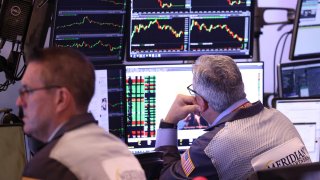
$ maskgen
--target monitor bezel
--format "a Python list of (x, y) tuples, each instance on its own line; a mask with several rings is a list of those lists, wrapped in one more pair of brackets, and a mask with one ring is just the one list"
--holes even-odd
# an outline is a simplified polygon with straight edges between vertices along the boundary
[[(130, 64), (125, 66), (126, 68), (129, 67), (138, 67), (144, 68), (142, 67), (159, 66), (173, 66), (177, 65), (178, 66), (182, 65), (191, 66), (192, 69), (193, 63), (188, 63), (180, 64), (176, 63), (174, 64)], [(261, 62), (250, 62), (246, 61), (248, 62), (236, 62), (237, 64), (246, 65), (246, 64), (251, 65), (253, 64), (257, 66), (261, 66), (262, 74), (262, 88), (261, 86), (262, 92), (262, 97), (261, 102), (263, 101), (264, 87), (264, 72), (265, 74), (264, 67), (264, 62), (260, 61)], [(139, 149), (139, 151), (150, 151), (154, 150), (154, 148), (146, 147), (142, 147), (140, 148), (130, 148), (128, 149), (135, 153), (135, 149)], [(183, 151), (188, 147), (184, 146), (179, 146), (177, 145), (179, 151)], [(126, 134), (128, 137), (128, 132), (127, 131)], [(128, 138), (127, 136), (127, 141), (128, 143)], [(126, 116), (126, 120), (128, 120), (127, 118)], [(158, 119), (157, 120), (158, 122)]]
[[(287, 63), (279, 64), (277, 67), (278, 84), (279, 92), (279, 97), (281, 98), (285, 98), (283, 97), (282, 84), (283, 84), (282, 81), (284, 77), (282, 72), (283, 68), (293, 68), (301, 66), (317, 65), (317, 64), (319, 65), (318, 67), (320, 68), (320, 59), (316, 60), (302, 61), (298, 61)], [(301, 97), (304, 98), (308, 98), (306, 97)]]
[[(278, 110), (279, 111), (277, 107), (277, 103), (280, 101), (284, 101), (284, 103), (288, 103), (305, 102), (314, 102), (320, 103), (320, 97), (305, 97), (299, 98), (301, 97), (289, 98), (282, 98), (278, 97), (273, 99), (272, 100), (272, 106), (273, 108)], [(312, 124), (313, 126), (315, 123), (317, 127), (318, 125), (319, 127), (318, 122), (313, 121), (299, 122), (294, 122), (290, 119), (289, 119), (292, 124), (295, 125), (303, 125)], [(320, 130), (316, 127), (316, 139), (320, 138), (319, 137), (317, 131)], [(317, 161), (319, 161), (319, 157), (318, 156)], [(320, 153), (320, 151), (316, 151), (319, 153)], [(284, 115), (286, 116), (285, 113)], [(317, 141), (316, 142), (317, 144)]]
[[(254, 47), (253, 42), (254, 44), (254, 36), (253, 34), (254, 30), (255, 8), (256, 2), (255, 0), (251, 0), (251, 7), (250, 5), (249, 10), (251, 13), (251, 20), (249, 29), (250, 33), (249, 32), (250, 37), (248, 43), (251, 46), (248, 48), (249, 52), (247, 55), (235, 55), (216, 52), (218, 53), (212, 53), (204, 52), (200, 54), (188, 55), (190, 54), (183, 56), (165, 57), (155, 58), (134, 58), (130, 57), (130, 48), (131, 44), (130, 40), (131, 12), (131, 8), (130, 6), (133, 0), (127, 0), (127, 19), (126, 48), (125, 52), (126, 57), (126, 61), (131, 62), (145, 62), (150, 63), (154, 62), (175, 61), (185, 61), (194, 60), (198, 58), (199, 56), (207, 54), (214, 55), (226, 55), (231, 57), (234, 59), (252, 59), (253, 57), (253, 53)], [(189, 53), (192, 54), (192, 52)]]
[[(123, 78), (122, 80), (122, 84), (125, 86), (126, 81), (125, 76), (126, 74), (125, 69), (125, 65), (121, 64), (111, 64), (107, 65), (94, 65), (94, 70), (122, 70), (122, 72), (121, 74)], [(126, 105), (126, 87), (123, 87), (123, 90), (122, 95), (123, 99), (122, 103), (124, 104), (123, 109), (123, 121), (124, 129), (123, 138), (117, 137), (120, 139), (125, 143), (127, 144), (127, 140), (128, 140), (126, 133), (127, 129), (127, 119), (126, 121), (127, 113), (127, 109), (125, 103)], [(109, 112), (108, 113), (109, 115)]]
[[(252, 61), (250, 62), (236, 62), (236, 64), (257, 64), (257, 65), (261, 64), (262, 69), (261, 67), (263, 73), (262, 74), (262, 88), (261, 86), (262, 92), (262, 98), (260, 102), (262, 103), (266, 103), (264, 101), (263, 95), (264, 97), (265, 89), (264, 91), (265, 83), (264, 85), (265, 81), (265, 72), (264, 65), (264, 61)], [(240, 70), (239, 66), (238, 67)], [(243, 77), (242, 78), (243, 80)]]
[(290, 45), (289, 54), (289, 59), (292, 60), (300, 60), (316, 58), (320, 58), (320, 52), (316, 53), (311, 53), (299, 55), (295, 55), (296, 46), (297, 40), (297, 36), (298, 34), (300, 21), (301, 11), (303, 0), (297, 0), (295, 15), (295, 19), (293, 25), (292, 37)]
[[(126, 43), (128, 28), (127, 26), (128, 22), (128, 0), (124, 0), (125, 4), (124, 12), (125, 12), (123, 19), (123, 36), (121, 41), (122, 45), (122, 47), (120, 51), (120, 59), (104, 60), (93, 60), (88, 56), (86, 56), (93, 65), (96, 66), (112, 64), (115, 65), (123, 63), (125, 59), (126, 47), (127, 46)], [(50, 31), (49, 46), (53, 48), (54, 44), (55, 40), (54, 41), (55, 33), (55, 28), (56, 24), (55, 24), (58, 11), (58, 5), (60, 0), (56, 0), (54, 6), (54, 10), (52, 14), (52, 21)]]
[(316, 101), (320, 102), (320, 97), (301, 97), (287, 98), (275, 97), (277, 98), (273, 98), (272, 101), (272, 107), (276, 109), (277, 109), (277, 102), (281, 101), (292, 102), (316, 102)]

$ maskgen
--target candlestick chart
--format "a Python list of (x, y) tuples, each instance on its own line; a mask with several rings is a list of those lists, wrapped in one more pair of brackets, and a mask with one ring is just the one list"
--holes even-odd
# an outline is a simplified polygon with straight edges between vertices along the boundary
[(252, 57), (252, 44), (253, 38), (251, 34), (252, 28), (254, 6), (251, 0), (152, 0), (145, 1), (143, 0), (131, 0), (130, 19), (129, 17), (130, 27), (130, 35), (127, 36), (129, 44), (128, 53), (129, 61), (142, 60), (148, 61), (149, 59), (160, 60), (178, 60), (193, 59), (204, 54), (223, 54), (235, 57)]
[(245, 26), (245, 18), (239, 17), (225, 17), (221, 18), (210, 18), (192, 19), (190, 27), (190, 50), (204, 50), (213, 49), (211, 50), (218, 49), (243, 49), (244, 45), (243, 44), (248, 42), (248, 39), (245, 38), (245, 28), (241, 28)]
[(132, 50), (135, 51), (135, 49), (147, 51), (184, 51), (184, 18), (174, 18), (172, 19), (157, 19), (137, 20), (133, 22), (132, 27), (132, 32), (130, 37), (132, 44)]

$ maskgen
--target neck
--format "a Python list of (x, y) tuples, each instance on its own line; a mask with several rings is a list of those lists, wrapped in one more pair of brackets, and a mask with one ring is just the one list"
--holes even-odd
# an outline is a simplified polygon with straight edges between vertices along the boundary
[(201, 113), (201, 116), (206, 120), (209, 125), (213, 123), (219, 115), (221, 113), (214, 111), (211, 107), (207, 107), (209, 108), (205, 111)]
[(76, 107), (70, 106), (66, 109), (62, 109), (64, 110), (58, 111), (56, 112), (55, 117), (52, 117), (52, 122), (47, 132), (48, 132), (44, 140), (46, 141), (50, 141), (61, 127), (69, 121), (74, 116), (79, 115), (85, 113), (85, 112), (80, 111), (75, 108)]
[(236, 102), (230, 106), (222, 112), (218, 114), (219, 115), (215, 117), (215, 121), (211, 124), (211, 126), (215, 125), (222, 119), (227, 115), (234, 111), (236, 111), (243, 108), (249, 107), (252, 104), (245, 98), (243, 99), (242, 99)]

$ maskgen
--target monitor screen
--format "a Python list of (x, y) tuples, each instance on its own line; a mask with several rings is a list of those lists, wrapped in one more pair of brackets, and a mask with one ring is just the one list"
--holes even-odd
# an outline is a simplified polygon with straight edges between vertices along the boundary
[(233, 57), (246, 58), (252, 57), (253, 23), (254, 1), (250, 0), (218, 0), (213, 1), (195, 0), (175, 0), (170, 2), (161, 0), (130, 0), (130, 8), (129, 29), (127, 55), (128, 61), (143, 61), (166, 60), (179, 60), (194, 59), (203, 54), (219, 54), (228, 55)]
[(95, 90), (94, 95), (89, 105), (88, 111), (92, 113), (94, 117), (98, 122), (99, 125), (107, 131), (115, 135), (125, 141), (125, 119), (126, 113), (124, 102), (125, 104), (125, 70), (123, 66), (104, 66), (100, 67), (96, 67), (95, 73), (96, 77), (95, 86)]
[(54, 17), (54, 26), (52, 29), (52, 40), (51, 44), (54, 46), (63, 47), (71, 47), (79, 50), (88, 56), (93, 63), (98, 64), (116, 62), (121, 62), (124, 58), (124, 29), (126, 10), (126, 0), (120, 0), (116, 1), (108, 0), (62, 0), (57, 0), (56, 5), (56, 9)]
[(300, 135), (305, 145), (308, 152), (315, 152), (316, 148), (316, 123), (314, 122), (312, 123), (293, 123), (295, 127)]
[(273, 107), (274, 107), (288, 117), (289, 119), (294, 125), (298, 131), (308, 151), (313, 162), (319, 162), (319, 155), (320, 151), (319, 147), (318, 140), (320, 136), (319, 132), (320, 130), (320, 98), (279, 98), (273, 100)]
[(289, 58), (293, 60), (303, 59), (310, 58), (320, 58), (320, 47), (318, 44), (320, 40), (320, 2), (317, 0), (298, 0), (297, 5), (293, 33), (290, 50)]
[(316, 61), (312, 61), (300, 62), (281, 64), (279, 67), (279, 93), (280, 97), (285, 97), (283, 98), (292, 97), (313, 97), (320, 96), (320, 60)]
[(244, 85), (245, 91), (247, 98), (250, 102), (255, 102), (259, 100), (263, 103), (263, 99), (264, 87), (263, 88), (264, 80), (264, 66), (263, 62), (238, 62), (237, 64), (241, 72)]
[[(177, 94), (181, 94), (190, 95), (186, 87), (192, 83), (192, 64), (184, 64), (180, 65), (156, 65), (134, 66), (126, 66), (126, 76), (127, 120), (127, 135), (129, 148), (134, 152), (142, 152), (154, 150), (156, 135), (156, 130), (158, 129), (161, 118), (165, 118), (167, 113)], [(263, 97), (263, 62), (257, 62), (255, 63), (238, 63), (238, 65), (242, 74), (247, 97), (251, 102), (262, 101)], [(190, 113), (183, 121), (178, 122), (178, 148), (181, 150), (188, 148), (194, 139), (203, 134), (208, 125), (205, 120), (198, 116)]]

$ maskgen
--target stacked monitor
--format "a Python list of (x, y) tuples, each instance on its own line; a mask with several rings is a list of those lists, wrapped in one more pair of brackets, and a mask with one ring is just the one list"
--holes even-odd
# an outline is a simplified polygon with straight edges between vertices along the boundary
[(313, 162), (319, 162), (319, 158), (320, 152), (319, 143), (318, 143), (320, 136), (320, 98), (278, 98), (273, 100), (273, 106), (289, 118), (296, 128), (300, 135), (308, 151)]
[(253, 17), (254, 5), (252, 0), (216, 0), (212, 1), (204, 0), (173, 0), (169, 1), (163, 0), (130, 0), (130, 10), (128, 42), (127, 55), (128, 61), (173, 60), (184, 60), (189, 58), (194, 59), (203, 54), (222, 54), (240, 58), (248, 58), (252, 57), (253, 23)]
[(305, 144), (308, 151), (311, 156), (312, 161), (319, 162), (320, 150), (318, 141), (320, 137), (320, 85), (319, 81), (320, 75), (320, 60), (310, 60), (320, 58), (320, 48), (318, 44), (320, 40), (320, 4), (319, 0), (298, 0), (297, 2), (295, 19), (291, 43), (289, 57), (292, 60), (303, 60), (310, 59), (308, 61), (304, 61), (282, 64), (280, 64), (278, 68), (279, 96), (282, 98), (277, 98), (273, 100), (273, 106), (287, 116), (293, 123)]
[[(217, 0), (213, 1), (203, 0), (152, 0), (148, 1), (144, 0), (68, 0), (57, 0), (56, 2), (51, 41), (51, 46), (68, 47), (76, 48), (85, 53), (95, 63), (104, 63), (115, 62), (120, 63), (124, 59), (124, 52), (126, 48), (127, 61), (183, 60), (194, 59), (203, 54), (219, 54), (228, 55), (235, 58), (251, 58), (252, 54), (254, 7), (254, 0)], [(124, 26), (128, 23), (128, 27)]]
[[(190, 95), (186, 87), (192, 83), (192, 64), (183, 64), (181, 65), (155, 65), (133, 66), (126, 66), (126, 81), (127, 129), (128, 147), (134, 152), (144, 152), (153, 150), (155, 145), (156, 131), (158, 129), (161, 118), (165, 118), (166, 115), (177, 94), (181, 94)], [(263, 62), (253, 62), (251, 63), (238, 63), (244, 81), (246, 94), (249, 101), (254, 102), (263, 99)], [(184, 121), (189, 123), (178, 123), (178, 146), (181, 151), (189, 147), (193, 140), (204, 133), (203, 130), (207, 128), (207, 123), (202, 119), (191, 113)]]
[[(160, 119), (165, 116), (177, 93), (188, 94), (186, 87), (192, 83), (192, 64), (158, 65), (151, 64), (156, 61), (174, 61), (193, 60), (204, 54), (213, 54), (228, 55), (234, 58), (252, 58), (253, 40), (254, 0), (218, 0), (212, 1), (202, 0), (91, 0), (56, 0), (51, 39), (51, 46), (76, 48), (89, 57), (96, 67), (96, 86), (95, 93), (88, 110), (105, 130), (127, 141), (129, 146), (133, 151), (152, 150), (155, 145), (156, 130)], [(238, 63), (245, 83), (245, 90), (250, 101), (263, 100), (263, 62), (251, 62), (249, 63)], [(205, 120), (191, 113), (184, 122), (179, 124), (179, 149), (186, 149), (196, 137), (202, 134), (207, 125)], [(148, 65), (137, 66), (139, 61), (148, 61)], [(127, 66), (125, 60), (130, 61)]]
[(298, 0), (297, 5), (296, 12), (296, 16), (294, 26), (293, 33), (290, 50), (289, 58), (293, 60), (305, 59), (310, 58), (320, 58), (320, 46), (318, 45), (320, 41), (320, 2), (317, 0)]
[(320, 61), (307, 61), (305, 62), (300, 62), (281, 64), (279, 67), (279, 93), (280, 97), (288, 98), (289, 97), (313, 97), (320, 96)]
[(54, 46), (63, 47), (70, 47), (78, 49), (88, 56), (93, 63), (98, 64), (102, 64), (120, 62), (124, 59), (124, 32), (125, 30), (126, 0), (121, 0), (117, 1), (111, 0), (56, 0), (56, 9), (54, 17), (54, 25), (52, 29), (52, 40), (51, 44)]

